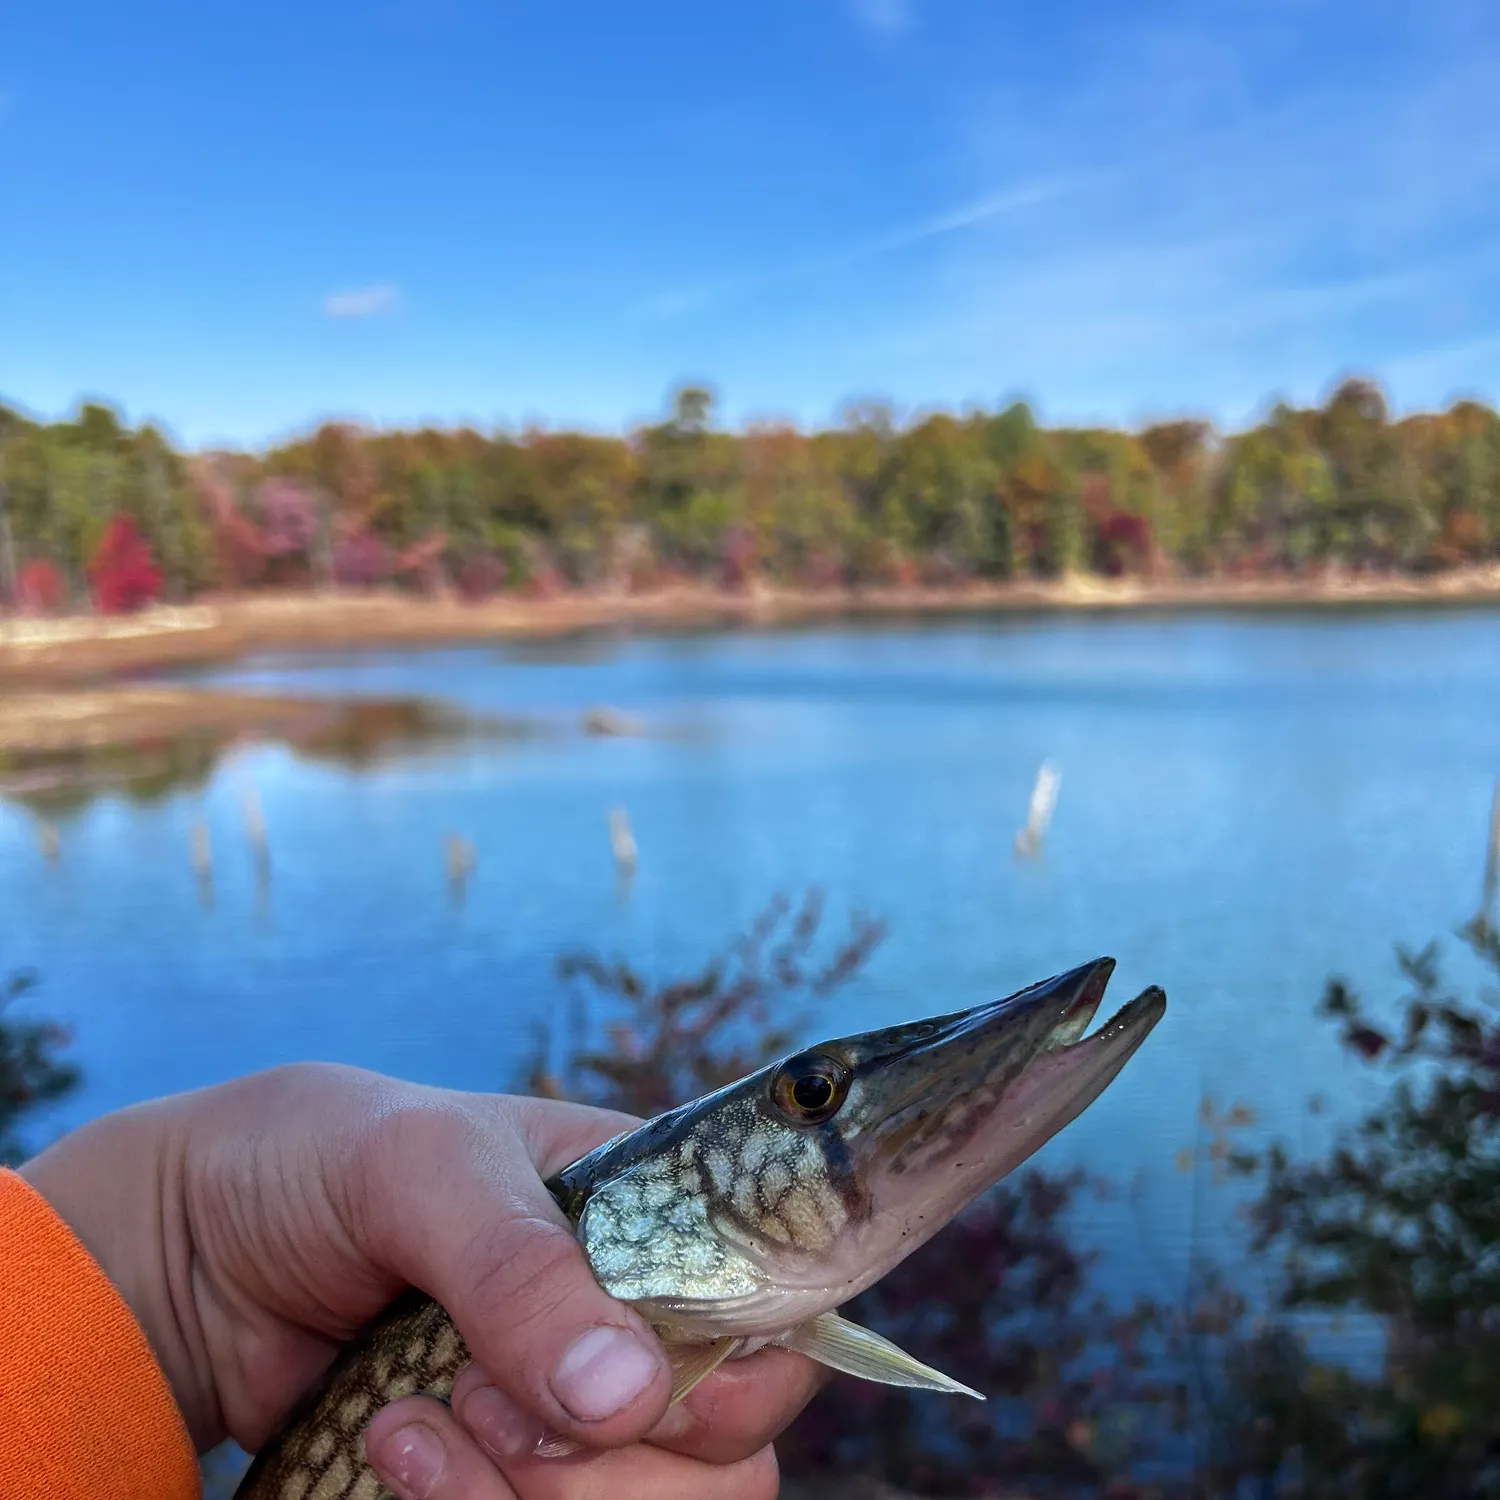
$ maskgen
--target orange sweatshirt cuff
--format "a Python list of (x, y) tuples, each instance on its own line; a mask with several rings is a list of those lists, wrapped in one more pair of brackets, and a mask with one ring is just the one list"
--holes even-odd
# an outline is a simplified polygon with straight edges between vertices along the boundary
[(195, 1500), (201, 1488), (195, 1453), (168, 1384), (132, 1312), (104, 1273), (45, 1199), (14, 1173), (0, 1170), (0, 1496), (13, 1500)]

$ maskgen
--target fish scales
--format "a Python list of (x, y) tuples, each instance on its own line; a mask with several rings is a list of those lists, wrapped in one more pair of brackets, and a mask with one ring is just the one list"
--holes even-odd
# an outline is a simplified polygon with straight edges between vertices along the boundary
[(447, 1401), (457, 1375), (469, 1361), (468, 1349), (452, 1320), (438, 1302), (416, 1292), (404, 1296), (347, 1345), (319, 1388), (294, 1415), (279, 1442), (268, 1444), (255, 1459), (236, 1493), (236, 1500), (395, 1500), (363, 1460), (363, 1434), (368, 1421), (382, 1405), (409, 1395), (426, 1394)]

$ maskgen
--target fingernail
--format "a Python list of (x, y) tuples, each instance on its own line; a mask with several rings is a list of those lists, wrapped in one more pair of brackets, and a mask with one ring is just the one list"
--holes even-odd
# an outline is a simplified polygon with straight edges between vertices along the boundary
[(423, 1424), (409, 1424), (398, 1429), (377, 1445), (369, 1460), (380, 1472), (382, 1479), (405, 1500), (424, 1500), (432, 1494), (446, 1464), (446, 1448), (436, 1432)]
[(545, 1432), (541, 1423), (532, 1418), (494, 1386), (478, 1386), (464, 1398), (459, 1414), (461, 1419), (485, 1449), (497, 1459), (516, 1457), (533, 1451)]
[(580, 1336), (563, 1355), (552, 1381), (552, 1392), (574, 1417), (587, 1421), (601, 1421), (627, 1407), (651, 1385), (658, 1373), (659, 1361), (634, 1333), (619, 1327), (598, 1327)]

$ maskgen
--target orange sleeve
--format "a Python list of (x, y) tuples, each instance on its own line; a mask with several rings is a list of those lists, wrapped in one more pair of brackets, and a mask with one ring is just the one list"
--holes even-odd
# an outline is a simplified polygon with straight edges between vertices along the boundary
[(202, 1489), (194, 1450), (168, 1384), (137, 1321), (110, 1281), (47, 1201), (16, 1174), (0, 1170), (0, 1494), (7, 1500), (195, 1500)]

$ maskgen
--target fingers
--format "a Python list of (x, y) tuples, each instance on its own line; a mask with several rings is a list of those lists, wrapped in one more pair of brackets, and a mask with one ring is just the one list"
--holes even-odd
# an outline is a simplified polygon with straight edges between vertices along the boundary
[[(784, 1350), (765, 1350), (744, 1360), (729, 1362), (668, 1412), (645, 1438), (650, 1445), (712, 1465), (733, 1465), (748, 1459), (775, 1441), (822, 1385), (829, 1372), (801, 1356)], [(544, 1425), (498, 1389), (480, 1366), (471, 1363), (459, 1376), (452, 1391), (452, 1408), (471, 1435), (499, 1462), (531, 1459), (546, 1432)]]
[(734, 1463), (755, 1454), (783, 1432), (830, 1377), (830, 1371), (799, 1354), (780, 1349), (766, 1349), (744, 1359), (727, 1362), (671, 1409), (646, 1439), (658, 1447), (714, 1464)]
[(382, 1409), (372, 1420), (365, 1434), (365, 1457), (384, 1485), (402, 1500), (518, 1500), (517, 1493), (443, 1403), (422, 1396), (400, 1400)]
[(775, 1453), (769, 1446), (733, 1465), (714, 1466), (646, 1445), (560, 1460), (529, 1458), (505, 1460), (500, 1467), (520, 1500), (776, 1500), (780, 1487)]
[[(402, 1399), (384, 1408), (372, 1419), (365, 1435), (365, 1456), (383, 1483), (401, 1500), (638, 1500), (774, 1500), (780, 1487), (776, 1460), (768, 1440), (735, 1458), (703, 1459), (645, 1444), (561, 1460), (541, 1459), (532, 1456), (540, 1426), (489, 1384), (480, 1368), (471, 1365), (454, 1385), (453, 1408), (421, 1396)], [(810, 1382), (788, 1379), (782, 1366), (808, 1363), (788, 1354), (725, 1384), (713, 1404), (736, 1424), (740, 1442), (748, 1440), (748, 1412), (786, 1400)], [(752, 1368), (761, 1362), (758, 1355), (744, 1363)]]
[(602, 1291), (568, 1222), (542, 1184), (532, 1153), (542, 1156), (547, 1171), (618, 1132), (623, 1117), (573, 1106), (439, 1094), (417, 1095), (385, 1117), (365, 1147), (366, 1230), (374, 1255), (443, 1303), (499, 1390), (552, 1430), (575, 1438), (590, 1448), (609, 1448), (639, 1440), (666, 1412), (671, 1374), (661, 1346), (640, 1316)]

